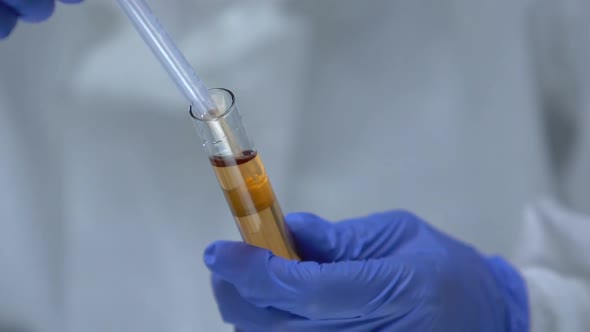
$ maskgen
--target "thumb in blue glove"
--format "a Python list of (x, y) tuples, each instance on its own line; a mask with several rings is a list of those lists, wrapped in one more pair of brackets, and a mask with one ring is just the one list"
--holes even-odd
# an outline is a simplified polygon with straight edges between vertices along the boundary
[(215, 296), (224, 321), (245, 332), (284, 331), (429, 331), (528, 332), (528, 308), (525, 284), (515, 269), (501, 258), (486, 258), (470, 247), (439, 232), (412, 214), (402, 211), (393, 211), (345, 221), (333, 224), (311, 214), (294, 214), (287, 216), (287, 223), (293, 234), (302, 262), (287, 260), (274, 255), (268, 251), (239, 242), (215, 242), (205, 251), (205, 262), (211, 271)]
[[(0, 39), (5, 38), (12, 32), (17, 23), (18, 19), (28, 22), (40, 22), (47, 19), (52, 15), (55, 8), (55, 0), (0, 0)], [(83, 0), (61, 0), (61, 2), (68, 3), (78, 3)]]

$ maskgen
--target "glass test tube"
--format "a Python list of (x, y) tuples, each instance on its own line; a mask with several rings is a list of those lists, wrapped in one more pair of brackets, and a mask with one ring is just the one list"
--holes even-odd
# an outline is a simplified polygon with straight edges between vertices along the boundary
[(299, 259), (295, 252), (290, 234), (285, 226), (282, 212), (258, 153), (245, 129), (232, 92), (225, 89), (211, 89), (210, 94), (218, 109), (218, 115), (205, 119), (196, 117), (191, 110), (190, 114), (208, 153), (210, 161), (238, 227), (244, 241), (252, 245), (268, 249), (276, 255), (289, 259)]

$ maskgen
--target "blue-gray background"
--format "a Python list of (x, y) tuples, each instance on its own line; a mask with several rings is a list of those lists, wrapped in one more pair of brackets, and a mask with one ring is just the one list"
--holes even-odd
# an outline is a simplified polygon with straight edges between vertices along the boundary
[[(590, 114), (590, 65), (588, 5), (581, 0), (452, 1), (168, 1), (149, 1), (209, 87), (227, 87), (235, 92), (247, 127), (258, 146), (285, 211), (311, 211), (334, 220), (395, 208), (408, 208), (448, 232), (486, 251), (509, 255), (518, 240), (522, 208), (537, 197), (553, 195), (575, 210), (590, 211)], [(208, 284), (208, 274), (200, 258), (205, 245), (214, 240), (240, 238), (187, 113), (185, 102), (112, 1), (89, 1), (80, 6), (58, 6), (56, 15), (43, 25), (21, 24), (9, 40), (0, 42), (0, 329), (14, 327), (27, 331), (228, 331), (222, 324)]]

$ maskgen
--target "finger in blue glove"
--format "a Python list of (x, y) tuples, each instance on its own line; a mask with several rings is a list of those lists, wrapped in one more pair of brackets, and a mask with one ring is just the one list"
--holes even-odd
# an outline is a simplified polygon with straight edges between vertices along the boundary
[(0, 1), (0, 39), (6, 38), (9, 35), (16, 25), (17, 21), (17, 13), (10, 7), (9, 7)]
[[(55, 0), (0, 0), (0, 39), (7, 37), (12, 31), (16, 25), (18, 20), (20, 19), (26, 22), (40, 22), (45, 20), (51, 16), (55, 9)], [(83, 0), (61, 0), (65, 3), (78, 3)]]

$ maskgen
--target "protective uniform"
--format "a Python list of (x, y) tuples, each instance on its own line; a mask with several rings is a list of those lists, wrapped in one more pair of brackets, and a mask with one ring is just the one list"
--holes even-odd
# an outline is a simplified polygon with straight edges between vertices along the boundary
[[(153, 2), (154, 9), (208, 85), (227, 87), (236, 93), (247, 126), (258, 146), (285, 211), (306, 210), (335, 220), (399, 207), (414, 211), (435, 226), (487, 252), (512, 255), (529, 285), (533, 331), (584, 331), (590, 322), (590, 266), (584, 234), (590, 234), (590, 161), (590, 41), (587, 4), (583, 0), (492, 3), (481, 1), (374, 2), (308, 1), (294, 3), (247, 1), (179, 1)], [(198, 257), (211, 240), (239, 237), (190, 121), (183, 100), (113, 2), (91, 1), (75, 7), (58, 6), (55, 15), (43, 25), (19, 25), (11, 37), (0, 45), (0, 328), (28, 331), (213, 331), (224, 330), (211, 294), (208, 273)]]

